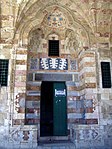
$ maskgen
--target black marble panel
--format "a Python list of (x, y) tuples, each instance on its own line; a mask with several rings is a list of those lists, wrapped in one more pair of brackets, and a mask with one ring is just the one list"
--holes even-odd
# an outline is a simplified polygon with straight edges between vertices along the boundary
[(37, 73), (39, 74), (35, 74), (35, 81), (72, 81), (72, 74), (43, 74), (39, 73), (41, 74)]

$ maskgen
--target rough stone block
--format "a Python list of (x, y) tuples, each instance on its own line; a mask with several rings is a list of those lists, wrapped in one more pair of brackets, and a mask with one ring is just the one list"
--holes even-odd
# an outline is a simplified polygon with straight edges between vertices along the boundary
[(3, 113), (0, 113), (0, 125), (3, 125), (4, 123), (4, 117)]

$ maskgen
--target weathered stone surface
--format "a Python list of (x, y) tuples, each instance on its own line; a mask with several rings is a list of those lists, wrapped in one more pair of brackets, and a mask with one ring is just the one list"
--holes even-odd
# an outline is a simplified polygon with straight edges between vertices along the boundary
[(35, 81), (72, 81), (72, 75), (70, 74), (65, 74), (67, 73), (63, 74), (65, 73), (61, 74), (52, 74), (48, 73), (50, 74), (35, 74)]
[[(112, 147), (112, 88), (102, 88), (102, 81), (101, 62), (110, 62), (110, 71), (112, 75), (112, 31), (111, 18), (112, 14), (111, 9), (111, 1), (109, 0), (102, 1), (88, 0), (77, 0), (73, 1), (67, 0), (51, 0), (47, 1), (43, 0), (38, 1), (36, 0), (19, 0), (15, 1), (7, 0), (1, 0), (0, 13), (0, 59), (9, 59), (8, 78), (8, 85), (3, 87), (0, 86), (0, 148), (6, 148), (10, 149), (17, 148), (56, 149), (84, 149), (111, 149)], [(40, 118), (41, 86), (42, 81), (65, 81), (67, 88), (67, 105), (68, 137), (76, 146), (68, 145), (57, 146), (57, 144), (53, 144), (52, 146), (39, 146), (38, 142), (40, 137)], [(57, 64), (52, 62), (52, 69), (39, 69), (39, 60), (45, 58), (49, 60), (58, 59), (66, 59), (67, 63), (66, 69), (55, 69)], [(49, 56), (49, 40), (59, 40), (59, 56)], [(60, 60), (61, 66), (65, 67), (63, 62), (62, 64)], [(3, 66), (0, 63), (0, 68)]]

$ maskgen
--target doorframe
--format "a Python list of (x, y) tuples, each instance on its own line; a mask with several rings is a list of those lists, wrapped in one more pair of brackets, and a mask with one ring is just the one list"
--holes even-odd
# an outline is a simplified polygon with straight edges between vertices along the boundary
[[(55, 83), (61, 82), (59, 83), (63, 82), (65, 84), (66, 92), (66, 122), (67, 128), (66, 127), (67, 135), (65, 136), (40, 136), (40, 129), (41, 125), (39, 128), (39, 141), (47, 141), (45, 140), (52, 141), (56, 141), (61, 140), (62, 141), (69, 140), (68, 133), (67, 129), (68, 130), (68, 120), (67, 122), (68, 118), (67, 107), (68, 107), (67, 96), (67, 88), (66, 81), (42, 81), (41, 84), (42, 86), (42, 82), (53, 82), (51, 83), (55, 82), (53, 83), (57, 82)], [(40, 99), (40, 118), (41, 118), (41, 98)], [(41, 97), (41, 93), (40, 96)], [(41, 120), (41, 119), (40, 119), (40, 120)]]

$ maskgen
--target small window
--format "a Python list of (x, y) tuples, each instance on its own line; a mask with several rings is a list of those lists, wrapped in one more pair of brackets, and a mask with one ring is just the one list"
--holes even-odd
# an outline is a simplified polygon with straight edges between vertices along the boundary
[(47, 55), (52, 56), (59, 56), (59, 40), (49, 40), (49, 54)]
[(9, 60), (0, 60), (0, 85), (3, 86), (7, 86), (8, 74), (8, 66)]
[(111, 88), (111, 76), (110, 67), (110, 63), (108, 62), (101, 62), (101, 66), (102, 78), (102, 87), (105, 88)]

